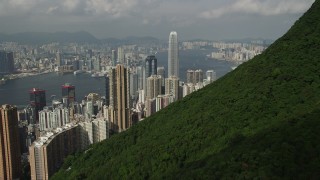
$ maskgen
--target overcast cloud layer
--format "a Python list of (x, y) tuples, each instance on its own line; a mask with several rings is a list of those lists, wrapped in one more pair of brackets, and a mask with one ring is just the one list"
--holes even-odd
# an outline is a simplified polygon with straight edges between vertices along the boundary
[(32, 31), (54, 32), (57, 31), (87, 31), (99, 38), (113, 37), (120, 38), (131, 36), (152, 36), (167, 40), (170, 31), (175, 30), (182, 39), (191, 39), (195, 38), (210, 39), (227, 39), (251, 37), (271, 38), (274, 39), (284, 34), (295, 21), (310, 7), (314, 0), (0, 0), (0, 32), (9, 33)]

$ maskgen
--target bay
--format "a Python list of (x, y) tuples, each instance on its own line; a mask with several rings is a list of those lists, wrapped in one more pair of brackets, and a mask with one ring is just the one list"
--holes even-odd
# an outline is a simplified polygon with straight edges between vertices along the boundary
[(11, 80), (7, 81), (5, 85), (0, 86), (0, 104), (11, 104), (15, 105), (19, 107), (27, 105), (29, 102), (29, 91), (33, 88), (37, 88), (42, 89), (46, 91), (46, 97), (47, 105), (50, 105), (52, 95), (55, 95), (57, 99), (61, 98), (62, 91), (61, 86), (66, 83), (69, 83), (75, 86), (76, 96), (76, 101), (81, 101), (84, 97), (90, 93), (97, 93), (103, 96), (105, 91), (104, 89), (105, 83), (104, 78), (92, 78), (90, 74), (80, 74), (76, 75), (70, 74), (60, 75), (56, 73), (50, 73), (46, 74), (27, 77), (19, 79)]
[[(71, 74), (59, 75), (55, 73), (49, 73), (36, 76), (32, 76), (8, 81), (4, 85), (0, 85), (0, 104), (11, 104), (20, 107), (26, 106), (29, 102), (29, 91), (33, 88), (38, 88), (46, 90), (46, 95), (47, 105), (51, 104), (52, 95), (55, 95), (57, 99), (61, 98), (61, 86), (66, 83), (70, 83), (75, 86), (76, 92), (76, 100), (81, 101), (84, 97), (90, 93), (97, 93), (104, 97), (105, 93), (105, 82), (104, 78), (94, 78), (89, 74), (81, 74), (75, 75)], [(185, 82), (186, 78), (186, 71), (189, 69), (202, 69), (204, 73), (204, 79), (205, 77), (205, 72), (212, 69), (217, 72), (217, 77), (220, 77), (233, 70), (230, 68), (236, 65), (231, 62), (209, 59), (205, 56), (210, 53), (210, 51), (200, 50), (179, 51), (180, 67), (180, 79)], [(159, 52), (156, 56), (158, 60), (158, 66), (164, 66), (167, 72), (168, 56), (167, 52)]]

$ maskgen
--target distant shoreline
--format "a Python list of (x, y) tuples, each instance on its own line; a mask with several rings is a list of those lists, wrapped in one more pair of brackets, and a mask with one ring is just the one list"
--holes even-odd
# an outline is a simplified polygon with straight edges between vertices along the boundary
[[(23, 72), (18, 74), (13, 74), (7, 75), (7, 76), (4, 81), (7, 82), (11, 80), (20, 79), (32, 76), (36, 76), (46, 74), (54, 72), (52, 71), (45, 71), (43, 72), (38, 73), (32, 72), (26, 72), (28, 73)], [(0, 84), (1, 86), (1, 82)]]

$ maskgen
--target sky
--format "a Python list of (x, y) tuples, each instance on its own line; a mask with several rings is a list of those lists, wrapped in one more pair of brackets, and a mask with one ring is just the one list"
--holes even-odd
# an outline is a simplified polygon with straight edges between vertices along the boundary
[(253, 38), (276, 39), (285, 33), (293, 24), (312, 4), (315, 0), (0, 0), (0, 32), (9, 34), (20, 32), (50, 32), (65, 31), (69, 32), (86, 31), (98, 38), (124, 38), (130, 36), (151, 36), (162, 39), (167, 39), (169, 35), (170, 31), (177, 31), (179, 39), (189, 40), (190, 39), (202, 39), (215, 40), (232, 39)]

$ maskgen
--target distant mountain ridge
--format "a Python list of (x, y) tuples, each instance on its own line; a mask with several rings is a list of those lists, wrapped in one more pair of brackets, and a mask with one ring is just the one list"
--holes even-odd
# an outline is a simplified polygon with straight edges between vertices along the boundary
[(111, 38), (99, 39), (87, 32), (83, 31), (80, 31), (76, 32), (56, 32), (52, 33), (44, 32), (24, 32), (12, 34), (8, 34), (0, 33), (0, 42), (16, 42), (30, 44), (39, 44), (55, 42), (68, 43), (110, 43), (115, 44), (138, 43), (159, 43), (160, 41), (159, 39), (152, 37), (129, 37), (121, 39), (115, 38)]
[(71, 32), (57, 32), (53, 33), (41, 32), (25, 32), (7, 35), (8, 34), (0, 34), (0, 41), (10, 41), (22, 43), (38, 44), (43, 43), (60, 42), (64, 43), (65, 42), (86, 42), (91, 43), (99, 41), (94, 36), (89, 33), (82, 31), (78, 31), (80, 32), (69, 33)]
[[(71, 32), (61, 31), (59, 32), (50, 33), (48, 32), (23, 32), (11, 34), (0, 33), (0, 42), (16, 42), (28, 44), (41, 44), (54, 42), (67, 43), (109, 43), (113, 45), (137, 44), (150, 44), (154, 43), (159, 44), (159, 43), (163, 44), (167, 43), (167, 40), (161, 39), (156, 38), (151, 36), (144, 36), (140, 37), (134, 36), (129, 36), (125, 38), (104, 38), (100, 39), (89, 33), (85, 31)], [(231, 42), (250, 43), (253, 41), (265, 41), (267, 45), (274, 41), (269, 39), (255, 38), (246, 38), (244, 39), (226, 40), (222, 40), (222, 42)], [(213, 40), (197, 39), (191, 39), (183, 41), (190, 41), (192, 42), (197, 41), (211, 41)]]

